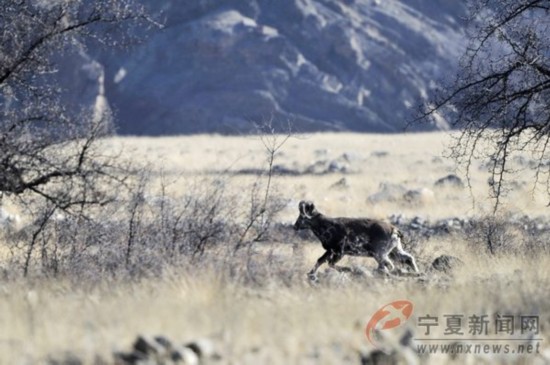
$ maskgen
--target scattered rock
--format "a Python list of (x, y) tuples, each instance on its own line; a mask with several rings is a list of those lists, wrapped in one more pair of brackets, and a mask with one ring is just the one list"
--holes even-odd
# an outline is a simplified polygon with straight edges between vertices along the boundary
[(196, 365), (200, 364), (200, 356), (192, 349), (188, 347), (180, 346), (182, 347), (176, 348), (172, 351), (170, 359), (176, 363), (179, 364), (192, 365)]
[(221, 355), (216, 352), (214, 343), (210, 340), (205, 338), (196, 340), (183, 345), (176, 345), (166, 337), (162, 336), (151, 337), (142, 335), (137, 338), (132, 347), (132, 351), (128, 353), (120, 352), (114, 353), (115, 364), (120, 365), (159, 365), (170, 364), (193, 365), (198, 365), (206, 361), (221, 359)]
[(407, 219), (405, 215), (401, 214), (393, 214), (389, 216), (388, 219), (392, 224), (399, 226), (407, 224)]
[(170, 340), (167, 338), (163, 336), (155, 336), (154, 339), (155, 342), (163, 347), (168, 349), (172, 348), (172, 344)]
[(130, 365), (139, 364), (148, 360), (148, 357), (144, 354), (137, 352), (123, 353), (125, 352), (115, 352), (113, 356), (114, 356), (114, 364), (117, 365)]
[(463, 261), (456, 257), (448, 255), (441, 255), (435, 259), (432, 263), (431, 267), (435, 270), (443, 272), (448, 273), (457, 267), (458, 267), (463, 265)]
[(447, 235), (452, 232), (456, 232), (461, 231), (466, 232), (471, 229), (471, 223), (468, 219), (454, 218), (450, 218), (438, 220), (433, 223), (428, 220), (418, 216), (409, 219), (403, 215), (391, 215), (388, 219), (393, 224), (397, 225), (406, 236), (411, 236), (422, 237), (426, 239), (435, 236)]
[(385, 151), (373, 151), (371, 154), (372, 157), (382, 158), (383, 157), (387, 157), (389, 154), (389, 152)]
[[(423, 217), (417, 216), (410, 218), (402, 214), (393, 214), (387, 217), (391, 223), (399, 227), (406, 237), (413, 236), (428, 239), (433, 236), (442, 236), (454, 233), (469, 235), (483, 227), (484, 222), (484, 218), (467, 218), (453, 217), (441, 219), (431, 222)], [(502, 221), (502, 225), (533, 236), (538, 236), (550, 234), (550, 225), (545, 217), (511, 216)]]
[(272, 167), (272, 170), (274, 174), (283, 175), (295, 176), (299, 174), (299, 171), (295, 170), (296, 169), (289, 168), (285, 166), (277, 164)]
[[(302, 171), (281, 165), (274, 165), (272, 168), (273, 173), (277, 175), (286, 176), (297, 176), (302, 174)], [(242, 168), (244, 169), (237, 170), (234, 174), (243, 175), (262, 175), (266, 173), (266, 169), (254, 168)]]
[(422, 205), (426, 204), (431, 203), (435, 200), (435, 195), (433, 191), (425, 187), (417, 189), (409, 190), (403, 195), (403, 199), (410, 204), (418, 205)]
[(407, 191), (405, 187), (399, 184), (385, 183), (381, 183), (379, 187), (379, 191), (369, 196), (367, 199), (368, 203), (374, 204), (384, 202), (394, 202), (400, 200)]
[(305, 174), (324, 174), (326, 173), (328, 164), (326, 160), (318, 160), (306, 168), (304, 171)]
[(450, 174), (446, 176), (437, 180), (434, 184), (435, 187), (447, 187), (464, 188), (464, 184), (461, 178), (454, 174)]
[(337, 160), (342, 161), (348, 163), (357, 162), (355, 161), (360, 161), (364, 160), (362, 156), (360, 154), (353, 152), (346, 152), (342, 154)]
[[(360, 156), (352, 153), (345, 153), (333, 160), (325, 159), (319, 159), (308, 166), (304, 169), (294, 168), (279, 164), (274, 165), (272, 168), (273, 173), (277, 175), (288, 176), (311, 175), (322, 175), (336, 173), (346, 174), (355, 172), (356, 170), (351, 167), (351, 163), (362, 159)], [(265, 169), (257, 168), (244, 168), (235, 171), (235, 174), (242, 175), (262, 175), (266, 173)]]
[(331, 173), (347, 173), (349, 172), (349, 168), (346, 164), (336, 160), (330, 162), (326, 171), (326, 172)]
[(392, 351), (391, 353), (387, 353), (380, 350), (374, 350), (367, 354), (360, 353), (360, 365), (394, 365), (400, 363), (399, 358), (396, 352)]
[(432, 190), (424, 187), (416, 189), (406, 189), (403, 185), (388, 183), (381, 183), (379, 187), (379, 191), (370, 195), (367, 199), (368, 203), (375, 204), (385, 202), (399, 202), (401, 201), (409, 204), (420, 205), (431, 203), (435, 200), (435, 195)]
[(469, 223), (469, 219), (461, 219), (454, 217), (456, 218), (451, 218), (445, 219), (438, 221), (434, 228), (437, 232), (445, 233), (449, 233), (462, 230)]
[(155, 356), (164, 356), (168, 352), (172, 345), (168, 342), (168, 344), (165, 342), (163, 337), (159, 336), (152, 338), (145, 336), (139, 336), (136, 340), (133, 345), (133, 350), (148, 356), (152, 355)]
[(413, 229), (418, 230), (422, 229), (424, 226), (429, 225), (429, 222), (421, 217), (417, 216), (416, 216), (411, 220), (410, 225), (410, 227)]
[(342, 178), (330, 186), (330, 189), (334, 189), (343, 190), (348, 189), (350, 186), (348, 181), (347, 178), (344, 177)]
[(324, 160), (317, 161), (306, 168), (303, 172), (303, 174), (307, 174), (322, 175), (332, 173), (350, 173), (351, 171), (349, 163), (344, 160), (340, 159), (330, 161)]
[(47, 361), (47, 365), (83, 365), (84, 361), (74, 354), (70, 352), (68, 352), (64, 354), (59, 358), (52, 358)]
[(186, 347), (192, 349), (198, 356), (198, 357), (202, 359), (207, 358), (219, 358), (220, 356), (216, 351), (214, 343), (210, 339), (206, 338), (201, 338), (187, 344), (186, 343)]
[(323, 158), (327, 156), (329, 152), (329, 150), (325, 148), (321, 148), (323, 149), (318, 149), (314, 151), (314, 155), (317, 157), (323, 157)]

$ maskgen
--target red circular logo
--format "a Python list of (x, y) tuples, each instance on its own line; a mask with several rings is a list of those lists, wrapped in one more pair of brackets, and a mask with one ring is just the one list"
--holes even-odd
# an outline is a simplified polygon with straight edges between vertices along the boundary
[(385, 330), (395, 328), (403, 324), (411, 317), (413, 310), (413, 306), (412, 302), (405, 300), (398, 300), (385, 305), (373, 314), (366, 327), (366, 336), (368, 340), (373, 346), (378, 347), (373, 338), (374, 330)]

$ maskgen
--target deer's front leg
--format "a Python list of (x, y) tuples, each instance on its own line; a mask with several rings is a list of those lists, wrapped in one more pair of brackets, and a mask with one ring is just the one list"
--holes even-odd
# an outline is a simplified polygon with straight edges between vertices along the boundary
[(330, 267), (340, 272), (349, 272), (353, 271), (350, 268), (336, 265), (336, 263), (340, 261), (343, 257), (343, 253), (332, 252), (331, 255), (328, 260), (328, 263)]
[(326, 251), (317, 261), (314, 266), (308, 273), (308, 277), (311, 279), (315, 279), (315, 274), (318, 268), (330, 258), (331, 253), (330, 251)]

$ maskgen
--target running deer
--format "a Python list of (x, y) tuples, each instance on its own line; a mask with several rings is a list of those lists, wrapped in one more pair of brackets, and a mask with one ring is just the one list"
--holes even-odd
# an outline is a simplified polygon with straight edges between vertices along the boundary
[(329, 266), (339, 271), (349, 271), (349, 268), (341, 267), (335, 265), (344, 255), (373, 257), (378, 263), (378, 270), (387, 273), (395, 268), (388, 256), (391, 253), (408, 265), (417, 273), (418, 269), (414, 258), (403, 249), (401, 241), (403, 235), (395, 226), (380, 220), (364, 218), (330, 218), (318, 212), (312, 202), (302, 201), (299, 204), (299, 216), (294, 225), (294, 230), (310, 229), (321, 242), (323, 247), (326, 251), (318, 260), (307, 276), (314, 279), (316, 271), (322, 264), (328, 261)]

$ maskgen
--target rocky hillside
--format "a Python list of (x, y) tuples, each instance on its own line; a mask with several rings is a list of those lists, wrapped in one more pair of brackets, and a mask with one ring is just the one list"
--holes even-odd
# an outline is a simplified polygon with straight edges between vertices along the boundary
[(421, 100), (425, 98), (436, 85), (435, 81), (446, 75), (451, 76), (464, 47), (464, 33), (462, 20), (466, 11), (463, 2), (452, 0), (276, 0), (167, 0), (160, 2), (147, 0), (152, 11), (163, 19), (166, 28), (156, 32), (143, 43), (123, 52), (103, 54), (90, 50), (105, 69), (105, 96), (118, 116), (118, 131), (123, 134), (152, 135), (209, 132), (235, 133), (251, 129), (254, 123), (270, 119), (292, 123), (295, 129), (302, 131), (341, 130), (376, 132), (400, 131)]

